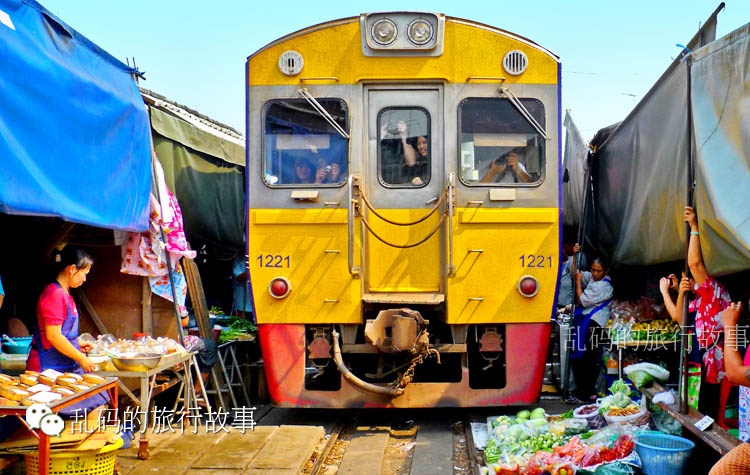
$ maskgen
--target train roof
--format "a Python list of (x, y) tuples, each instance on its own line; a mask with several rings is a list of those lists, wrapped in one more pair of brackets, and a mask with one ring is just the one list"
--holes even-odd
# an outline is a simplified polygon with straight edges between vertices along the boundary
[[(402, 13), (400, 12), (370, 12), (368, 13), (363, 13), (357, 16), (347, 17), (328, 21), (309, 26), (283, 36), (265, 45), (247, 57), (248, 62), (253, 57), (269, 48), (294, 38), (308, 34), (317, 31), (354, 22), (359, 22), (362, 17), (378, 13)], [(546, 53), (555, 60), (559, 62), (559, 56), (554, 53), (550, 50), (527, 38), (507, 30), (473, 20), (449, 16), (439, 13), (429, 12), (432, 14), (445, 17), (446, 22), (461, 23), (495, 32), (504, 36), (517, 40)], [(428, 13), (426, 12), (405, 12), (408, 13)]]

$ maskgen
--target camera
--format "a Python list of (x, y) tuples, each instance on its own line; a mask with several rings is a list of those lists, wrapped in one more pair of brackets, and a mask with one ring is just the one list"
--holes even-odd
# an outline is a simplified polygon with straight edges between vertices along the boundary
[(494, 163), (498, 165), (505, 165), (507, 162), (507, 156), (503, 155), (504, 156), (499, 157), (496, 159), (495, 159)]
[(325, 170), (326, 174), (330, 175), (332, 170), (332, 166), (331, 165), (327, 165), (326, 167), (325, 165)]

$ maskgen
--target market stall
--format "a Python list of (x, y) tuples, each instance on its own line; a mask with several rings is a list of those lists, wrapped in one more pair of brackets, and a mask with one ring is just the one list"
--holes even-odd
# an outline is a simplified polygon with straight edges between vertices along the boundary
[[(51, 439), (55, 433), (45, 428), (42, 420), (34, 421), (27, 411), (34, 404), (44, 404), (51, 414), (55, 414), (90, 397), (106, 392), (109, 396), (110, 408), (117, 410), (118, 391), (116, 378), (78, 379), (69, 374), (61, 374), (53, 379), (54, 374), (42, 373), (37, 375), (26, 373), (18, 377), (0, 374), (0, 416), (16, 416), (38, 441), (38, 474), (43, 475), (49, 474)], [(63, 421), (59, 418), (50, 422), (59, 425), (62, 433)]]
[[(487, 436), (482, 448), (488, 473), (500, 475), (539, 475), (545, 473), (556, 475), (569, 475), (591, 473), (633, 473), (633, 468), (642, 469), (646, 474), (675, 473), (684, 466), (694, 446), (693, 442), (678, 436), (652, 431), (652, 419), (645, 400), (622, 380), (617, 380), (609, 387), (609, 395), (593, 403), (579, 406), (559, 415), (546, 414), (542, 407), (520, 411), (514, 416), (504, 415), (487, 418)], [(607, 468), (598, 471), (603, 465)]]

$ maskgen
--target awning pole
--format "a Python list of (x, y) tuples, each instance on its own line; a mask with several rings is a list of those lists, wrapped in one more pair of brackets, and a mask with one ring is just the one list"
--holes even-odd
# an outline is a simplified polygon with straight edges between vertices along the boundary
[[(690, 343), (689, 340), (690, 336), (687, 331), (688, 327), (688, 300), (686, 297), (683, 301), (681, 327), (680, 376), (679, 382), (680, 412), (685, 415), (689, 412), (688, 399), (688, 360), (687, 349)], [(692, 134), (692, 114), (691, 91), (691, 72), (692, 58), (688, 51), (685, 61), (687, 74), (687, 117), (686, 132), (688, 156), (687, 165), (687, 203), (692, 206), (694, 199), (694, 189), (695, 183), (694, 172)], [(685, 275), (690, 276), (690, 271), (687, 259), (690, 240), (690, 227), (686, 222), (685, 227), (686, 242), (684, 270)]]

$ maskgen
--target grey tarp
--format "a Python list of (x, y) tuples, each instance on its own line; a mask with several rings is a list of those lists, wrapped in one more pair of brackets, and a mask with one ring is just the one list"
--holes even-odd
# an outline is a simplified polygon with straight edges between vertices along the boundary
[(596, 153), (592, 173), (595, 186), (594, 201), (595, 212), (593, 228), (586, 235), (593, 234), (592, 242), (610, 257), (613, 264), (646, 265), (681, 259), (684, 255), (684, 247), (679, 238), (683, 231), (681, 210), (687, 199), (687, 63), (680, 63), (664, 75), (638, 107), (609, 137)]
[(563, 168), (566, 172), (568, 179), (563, 185), (563, 225), (578, 227), (581, 220), (581, 215), (583, 208), (583, 197), (585, 174), (587, 163), (586, 159), (588, 154), (589, 148), (572, 119), (570, 112), (566, 111), (564, 125), (566, 129), (565, 144), (563, 159)]
[(691, 69), (693, 117), (695, 148), (696, 193), (695, 202), (700, 218), (702, 248), (709, 272), (717, 275), (750, 269), (750, 23), (718, 40), (693, 52), (693, 64)]
[(244, 180), (244, 148), (233, 140), (229, 140), (151, 105), (150, 110), (154, 148), (164, 169), (167, 184), (176, 196), (180, 204), (186, 233), (191, 241), (200, 241), (231, 249), (244, 250), (245, 197)]
[[(748, 248), (748, 166), (748, 127), (739, 125), (742, 120), (747, 121), (748, 106), (746, 85), (748, 65), (746, 41), (742, 47), (741, 33), (736, 32), (700, 50), (701, 45), (709, 43), (715, 31), (717, 10), (689, 44), (695, 64), (677, 59), (632, 112), (611, 134), (598, 149), (592, 165), (595, 213), (593, 225), (587, 232), (590, 241), (601, 251), (612, 258), (613, 265), (651, 265), (683, 259), (685, 254), (685, 227), (682, 217), (684, 207), (688, 201), (689, 146), (694, 148), (695, 195), (694, 200), (702, 230), (701, 240), (708, 271), (717, 275), (749, 269)], [(688, 75), (693, 83), (691, 98), (693, 119), (689, 126), (688, 101)]]

